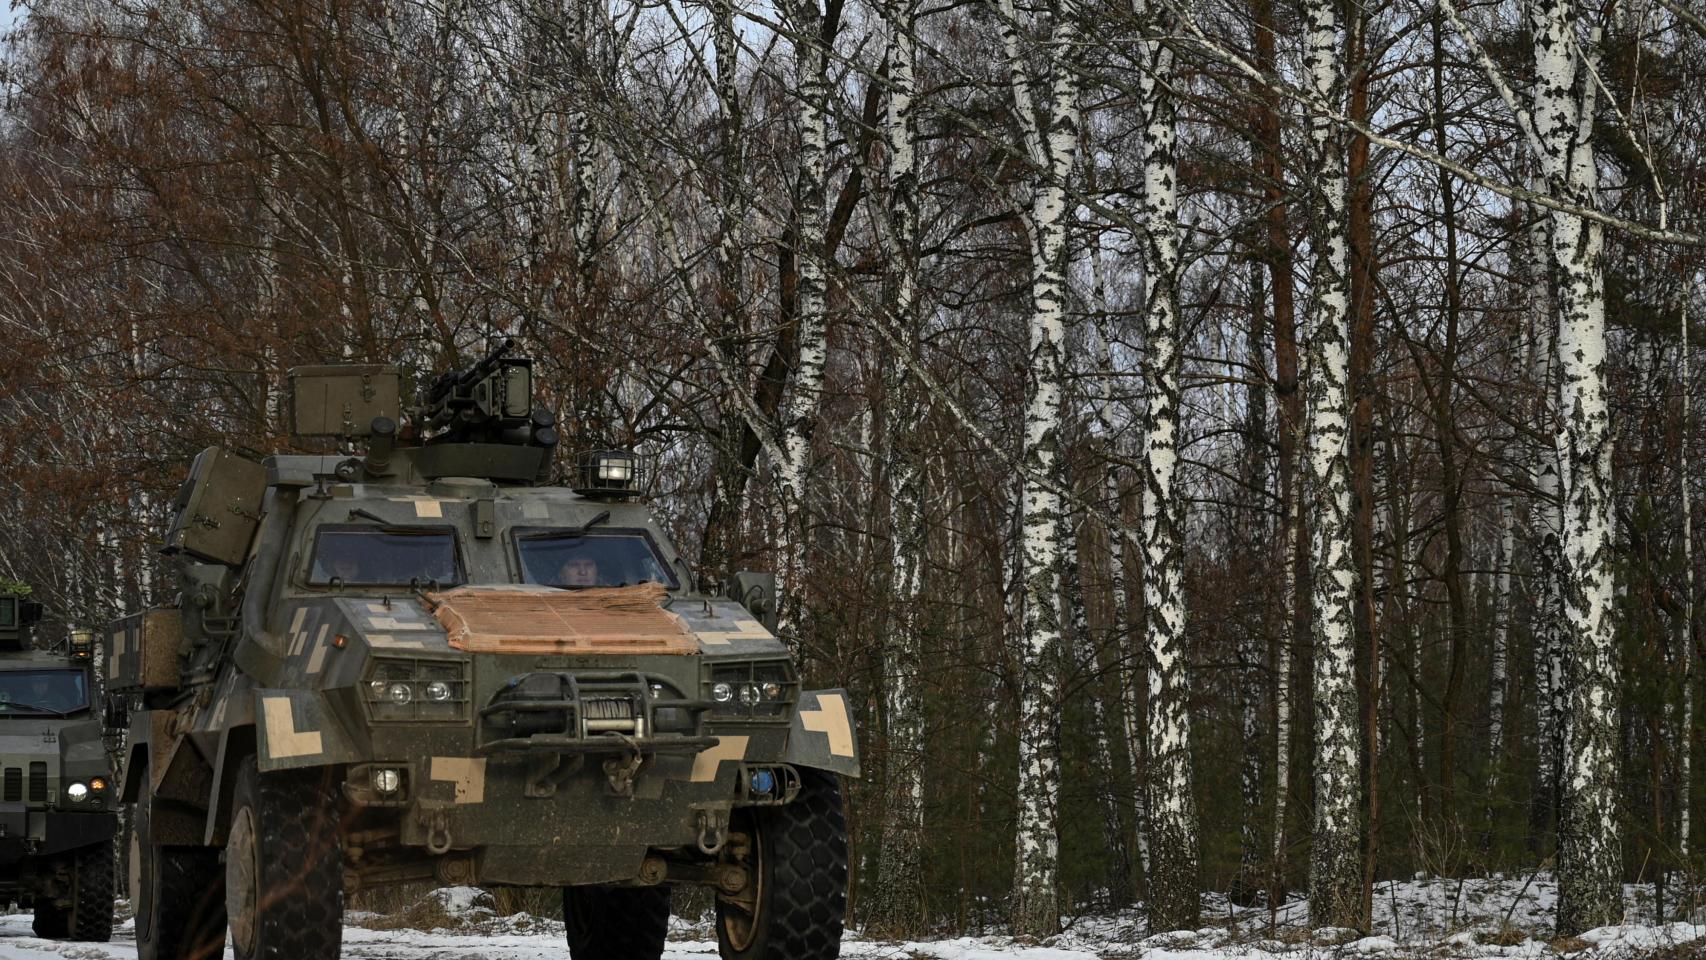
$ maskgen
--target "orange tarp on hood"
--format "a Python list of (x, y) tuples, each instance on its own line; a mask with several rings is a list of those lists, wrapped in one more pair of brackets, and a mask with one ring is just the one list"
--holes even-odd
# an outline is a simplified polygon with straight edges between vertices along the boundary
[(530, 654), (698, 654), (699, 642), (681, 619), (660, 606), (668, 594), (662, 585), (650, 583), (626, 587), (573, 590), (467, 587), (425, 595), (435, 617), (447, 632), (450, 647), (466, 651)]

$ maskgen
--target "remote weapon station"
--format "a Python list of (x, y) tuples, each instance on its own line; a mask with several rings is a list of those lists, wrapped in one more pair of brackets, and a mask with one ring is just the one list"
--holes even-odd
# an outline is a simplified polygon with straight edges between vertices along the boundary
[(89, 630), (72, 631), (67, 648), (50, 652), (31, 649), (30, 635), (42, 612), (41, 605), (22, 596), (0, 596), (0, 902), (11, 900), (33, 908), (33, 929), (38, 936), (51, 939), (105, 942), (110, 939), (113, 914), (114, 838), (117, 826), (112, 775), (100, 718), (93, 711), (91, 666), (95, 639)]
[(142, 960), (216, 957), (228, 941), (238, 959), (331, 960), (339, 955), (345, 894), (403, 882), (562, 888), (569, 955), (578, 960), (656, 960), (661, 954), (674, 884), (701, 884), (714, 891), (721, 955), (742, 960), (816, 960), (838, 956), (848, 861), (839, 778), (859, 774), (852, 717), (843, 691), (803, 691), (788, 649), (774, 637), (774, 578), (741, 573), (728, 597), (696, 591), (687, 567), (643, 502), (640, 458), (607, 449), (578, 458), (572, 486), (551, 484), (556, 435), (550, 413), (532, 407), (532, 362), (497, 349), (470, 368), (438, 377), (404, 415), (395, 367), (311, 366), (291, 371), (294, 431), (356, 453), (272, 456), (257, 464), (216, 447), (201, 452), (178, 496), (165, 548), (179, 580), (180, 602), (125, 618), (110, 631), (109, 677), (130, 734), (120, 793), (136, 812), (129, 871)]

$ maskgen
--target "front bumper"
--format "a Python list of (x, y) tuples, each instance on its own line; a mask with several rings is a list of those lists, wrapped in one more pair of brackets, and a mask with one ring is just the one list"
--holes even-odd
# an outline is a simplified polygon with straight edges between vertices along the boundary
[[(707, 854), (721, 845), (735, 807), (790, 802), (799, 785), (798, 772), (780, 763), (702, 761), (702, 755), (650, 754), (624, 779), (626, 760), (588, 753), (557, 756), (541, 753), (472, 757), (436, 757), (420, 762), (362, 764), (350, 769), (344, 790), (369, 827), (388, 822), (400, 845), (454, 864), (439, 877), (457, 882), (544, 886), (634, 882), (642, 878), (645, 859), (659, 851)], [(377, 771), (396, 770), (401, 784), (398, 799), (386, 799), (375, 789)], [(750, 785), (756, 774), (775, 782), (770, 793), (756, 793)]]
[(117, 831), (117, 816), (110, 812), (75, 812), (33, 808), (21, 803), (0, 803), (0, 864), (11, 866), (30, 856), (47, 856), (113, 839)]

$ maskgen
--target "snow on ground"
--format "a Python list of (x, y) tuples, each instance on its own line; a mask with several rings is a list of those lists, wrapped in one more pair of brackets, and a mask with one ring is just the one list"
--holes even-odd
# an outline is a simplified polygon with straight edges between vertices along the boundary
[[(1277, 911), (1272, 925), (1266, 909), (1235, 909), (1222, 896), (1205, 896), (1202, 929), (1151, 934), (1136, 911), (1109, 916), (1066, 918), (1064, 933), (1042, 944), (1020, 943), (1002, 935), (901, 943), (873, 941), (849, 934), (841, 955), (849, 960), (1357, 960), (1366, 956), (1407, 960), (1462, 960), (1571, 957), (1575, 960), (1706, 960), (1706, 923), (1655, 923), (1652, 887), (1626, 887), (1627, 925), (1602, 928), (1568, 940), (1552, 941), (1551, 916), (1557, 890), (1548, 875), (1484, 880), (1419, 880), (1380, 884), (1376, 890), (1373, 928), (1367, 937), (1352, 931), (1307, 931), (1307, 903), (1294, 900)], [(397, 917), (351, 913), (342, 956), (351, 960), (567, 960), (561, 922), (524, 915), (499, 917), (488, 894), (475, 888), (455, 887), (434, 891), (415, 908)], [(68, 944), (34, 939), (28, 914), (0, 915), (0, 960), (136, 960), (132, 924), (123, 923), (111, 944)], [(706, 922), (691, 923), (675, 919), (664, 960), (710, 960), (718, 954)], [(398, 928), (401, 921), (430, 916), (430, 930)], [(1678, 916), (1676, 904), (1667, 904), (1666, 916)], [(1706, 910), (1693, 917), (1706, 922)]]

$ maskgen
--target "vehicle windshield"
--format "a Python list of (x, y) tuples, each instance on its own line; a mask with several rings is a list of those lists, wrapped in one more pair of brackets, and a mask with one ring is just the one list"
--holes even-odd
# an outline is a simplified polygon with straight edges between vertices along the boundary
[(518, 535), (516, 540), (525, 582), (566, 588), (613, 587), (649, 582), (661, 583), (672, 589), (679, 585), (648, 537), (641, 531), (600, 531), (596, 533), (579, 533), (575, 527), (558, 530), (537, 530)]
[(448, 530), (405, 531), (394, 528), (353, 527), (349, 528), (321, 528), (317, 535), (309, 582), (314, 585), (404, 585), (414, 582), (444, 586), (461, 583), (454, 533)]
[(83, 670), (43, 669), (39, 670), (0, 672), (0, 713), (49, 713), (66, 714), (88, 708), (87, 681)]

